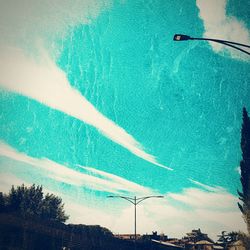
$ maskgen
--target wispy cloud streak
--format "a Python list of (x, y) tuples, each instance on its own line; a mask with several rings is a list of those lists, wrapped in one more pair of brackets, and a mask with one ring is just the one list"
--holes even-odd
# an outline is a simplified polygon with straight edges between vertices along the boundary
[(199, 186), (208, 191), (213, 192), (218, 192), (225, 191), (225, 189), (221, 187), (213, 187), (202, 183), (195, 180), (189, 178), (190, 181), (195, 184)]
[(86, 170), (91, 174), (96, 174), (102, 176), (102, 178), (108, 180), (113, 182), (111, 183), (116, 183), (120, 185), (123, 185), (130, 188), (130, 191), (133, 191), (138, 190), (136, 191), (144, 195), (152, 193), (152, 191), (133, 182), (127, 180), (116, 175), (103, 171), (93, 168), (90, 167), (78, 166)]
[[(151, 192), (150, 189), (148, 189), (135, 183), (129, 181), (117, 176), (108, 173), (103, 171), (95, 171), (91, 168), (85, 168), (88, 169), (92, 169), (93, 174), (92, 175), (80, 172), (65, 166), (57, 163), (48, 159), (38, 159), (17, 151), (13, 148), (6, 144), (0, 141), (0, 156), (3, 156), (19, 162), (25, 163), (34, 167), (36, 167), (44, 171), (45, 176), (57, 181), (66, 183), (72, 185), (85, 187), (96, 190), (110, 192), (114, 193), (129, 192), (145, 193), (147, 194)], [(95, 176), (94, 172), (98, 173), (98, 176)]]
[(135, 155), (157, 166), (170, 170), (172, 169), (157, 162), (154, 156), (145, 152), (139, 142), (122, 128), (106, 117), (101, 113), (84, 97), (75, 89), (70, 85), (64, 72), (58, 68), (45, 51), (41, 49), (41, 58), (38, 62), (24, 55), (22, 51), (23, 50), (4, 47), (5, 48), (0, 48), (0, 86), (9, 91), (15, 92), (33, 99), (46, 105), (78, 119), (96, 128), (104, 135), (108, 138), (121, 145)]

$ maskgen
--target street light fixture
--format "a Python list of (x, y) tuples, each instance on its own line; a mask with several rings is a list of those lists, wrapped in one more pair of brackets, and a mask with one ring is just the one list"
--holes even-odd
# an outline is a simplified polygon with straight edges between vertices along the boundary
[(173, 38), (174, 41), (179, 41), (196, 40), (201, 40), (210, 41), (218, 43), (231, 47), (249, 55), (250, 55), (250, 53), (247, 51), (237, 46), (247, 47), (245, 48), (250, 48), (250, 45), (243, 44), (235, 42), (228, 41), (224, 40), (217, 39), (205, 38), (195, 38), (187, 35), (179, 34), (175, 34)]
[(114, 196), (110, 195), (112, 196), (106, 196), (109, 198), (120, 198), (124, 199), (128, 201), (134, 205), (134, 209), (135, 213), (134, 211), (135, 216), (134, 221), (134, 240), (136, 243), (136, 206), (143, 201), (150, 198), (164, 198), (164, 196), (149, 196), (137, 198), (136, 195), (134, 198), (130, 197), (122, 196)]

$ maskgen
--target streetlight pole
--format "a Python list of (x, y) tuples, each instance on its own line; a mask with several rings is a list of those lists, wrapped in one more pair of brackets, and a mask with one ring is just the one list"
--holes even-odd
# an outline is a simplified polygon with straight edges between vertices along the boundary
[(121, 198), (126, 200), (134, 205), (134, 240), (136, 243), (136, 226), (137, 228), (136, 219), (137, 215), (136, 206), (143, 201), (150, 198), (162, 198), (165, 196), (148, 196), (137, 198), (136, 196), (132, 197), (122, 196), (108, 196), (108, 198)]
[(243, 44), (235, 42), (223, 40), (218, 39), (204, 38), (197, 38), (186, 35), (180, 34), (175, 34), (173, 38), (174, 41), (180, 41), (195, 40), (199, 40), (210, 41), (218, 43), (231, 47), (240, 51), (246, 54), (250, 55), (250, 53), (247, 51), (237, 46), (239, 46), (249, 48), (250, 48), (250, 45)]

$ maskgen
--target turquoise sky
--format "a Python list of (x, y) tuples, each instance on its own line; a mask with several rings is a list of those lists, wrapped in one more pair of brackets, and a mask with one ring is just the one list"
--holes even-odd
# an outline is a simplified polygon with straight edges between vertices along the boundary
[(71, 223), (100, 224), (109, 228), (115, 233), (133, 231), (133, 213), (131, 206), (122, 200), (110, 200), (105, 197), (111, 194), (132, 196), (165, 195), (165, 199), (149, 200), (140, 206), (138, 214), (138, 229), (142, 234), (154, 230), (174, 236), (180, 236), (197, 226), (214, 236), (223, 230), (244, 230), (244, 224), (237, 206), (237, 191), (240, 187), (239, 163), (241, 158), (240, 143), (240, 133), (243, 105), (250, 111), (250, 73), (248, 56), (234, 50), (200, 41), (173, 42), (174, 33), (182, 33), (197, 37), (210, 37), (250, 44), (248, 1), (237, 2), (233, 0), (209, 1), (202, 0), (192, 1), (134, 1), (130, 0), (97, 2), (89, 1), (60, 1), (37, 3), (27, 0), (22, 3), (15, 1), (0, 1), (0, 30), (3, 35), (0, 39), (0, 113), (1, 125), (0, 186), (5, 193), (12, 185), (36, 183), (43, 186), (45, 191), (52, 192), (62, 197)]

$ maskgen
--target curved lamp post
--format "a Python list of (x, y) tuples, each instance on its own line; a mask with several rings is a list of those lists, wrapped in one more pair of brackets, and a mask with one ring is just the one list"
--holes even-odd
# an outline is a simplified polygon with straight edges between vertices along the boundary
[(135, 227), (134, 228), (134, 240), (136, 243), (136, 206), (143, 201), (150, 198), (162, 198), (165, 196), (149, 196), (137, 198), (136, 195), (134, 198), (130, 197), (122, 196), (108, 196), (108, 198), (121, 198), (126, 200), (133, 204), (134, 206), (135, 215), (134, 222)]
[(179, 34), (175, 34), (173, 38), (174, 41), (179, 41), (196, 40), (201, 40), (210, 41), (218, 43), (231, 47), (249, 55), (250, 55), (250, 53), (247, 51), (237, 46), (239, 46), (249, 48), (250, 48), (250, 45), (243, 44), (235, 42), (228, 41), (224, 40), (215, 39), (207, 38), (197, 38), (191, 37), (187, 35)]

